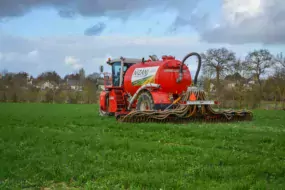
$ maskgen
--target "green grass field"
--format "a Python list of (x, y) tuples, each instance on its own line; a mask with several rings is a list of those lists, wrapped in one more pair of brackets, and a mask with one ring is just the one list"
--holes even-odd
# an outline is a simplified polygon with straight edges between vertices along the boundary
[(103, 118), (98, 115), (97, 105), (16, 104), (0, 104), (0, 189), (38, 189), (42, 187), (71, 189), (202, 189), (285, 189), (285, 111), (254, 111), (254, 121), (250, 122), (226, 124), (189, 124), (185, 125), (161, 124), (133, 124), (117, 123), (113, 117)]

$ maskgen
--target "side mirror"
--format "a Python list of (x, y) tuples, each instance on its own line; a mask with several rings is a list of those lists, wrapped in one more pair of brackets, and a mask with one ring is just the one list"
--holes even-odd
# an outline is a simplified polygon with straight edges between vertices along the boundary
[(101, 66), (99, 68), (101, 73), (103, 73), (104, 69), (103, 65), (99, 65)]

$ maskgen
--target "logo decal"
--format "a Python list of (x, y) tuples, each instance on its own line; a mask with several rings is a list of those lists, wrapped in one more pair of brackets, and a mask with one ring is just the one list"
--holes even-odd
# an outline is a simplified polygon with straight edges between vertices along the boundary
[(159, 67), (160, 66), (156, 66), (154, 67), (136, 68), (133, 73), (131, 81), (133, 86), (139, 86), (154, 82), (154, 79), (157, 71)]

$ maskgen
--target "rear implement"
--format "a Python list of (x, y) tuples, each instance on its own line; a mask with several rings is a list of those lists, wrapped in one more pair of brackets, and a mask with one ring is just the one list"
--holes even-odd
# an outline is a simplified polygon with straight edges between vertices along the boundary
[[(162, 111), (154, 110), (149, 110), (145, 111), (135, 110), (131, 111), (128, 113), (118, 113), (116, 116), (117, 120), (121, 122), (128, 122), (132, 123), (143, 122), (171, 123), (178, 123), (201, 122), (227, 122), (248, 121), (252, 120), (253, 116), (252, 112), (243, 110), (237, 111), (216, 111), (210, 106), (217, 102), (205, 100), (205, 94), (203, 90), (199, 90), (194, 87), (190, 87), (188, 91), (179, 98), (178, 104), (172, 104), (173, 109), (167, 109)], [(190, 97), (194, 95), (198, 100), (189, 101)]]

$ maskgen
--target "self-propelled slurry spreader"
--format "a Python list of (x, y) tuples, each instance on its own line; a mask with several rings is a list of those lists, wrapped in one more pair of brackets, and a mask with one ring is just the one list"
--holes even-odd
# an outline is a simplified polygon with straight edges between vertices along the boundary
[[(111, 78), (105, 77), (111, 81), (111, 85), (106, 84), (104, 89), (100, 95), (100, 106), (99, 111), (102, 116), (110, 115), (116, 116), (117, 121), (126, 122), (188, 122), (199, 121), (222, 122), (237, 121), (252, 120), (252, 112), (243, 110), (239, 111), (216, 111), (212, 109), (211, 105), (219, 103), (215, 101), (206, 100), (205, 92), (197, 87), (197, 81), (201, 66), (201, 56), (197, 53), (193, 52), (186, 55), (182, 61), (176, 59), (172, 56), (163, 56), (160, 61), (154, 54), (149, 60), (128, 58), (108, 59), (107, 64), (111, 66), (112, 70)], [(198, 66), (193, 82), (189, 68), (184, 64), (187, 59), (192, 56), (198, 57)]]

